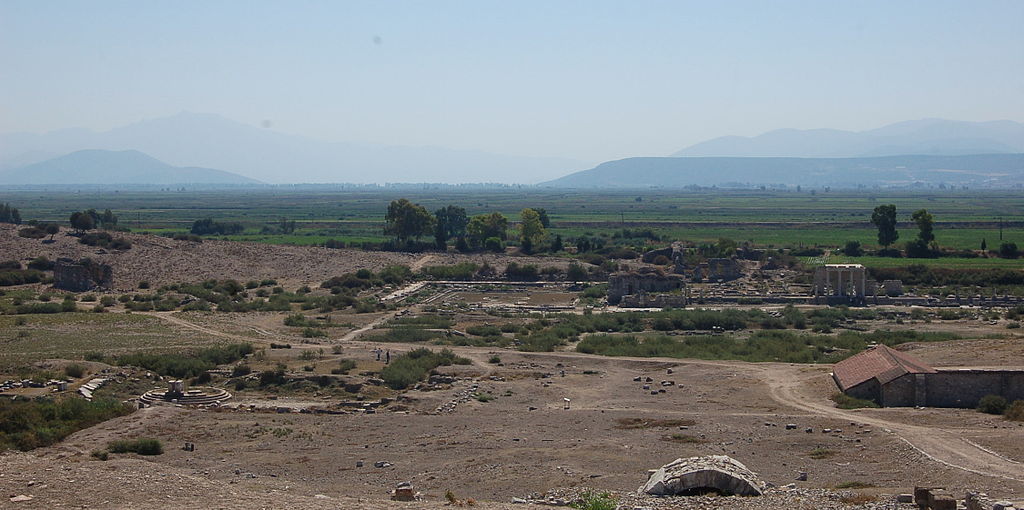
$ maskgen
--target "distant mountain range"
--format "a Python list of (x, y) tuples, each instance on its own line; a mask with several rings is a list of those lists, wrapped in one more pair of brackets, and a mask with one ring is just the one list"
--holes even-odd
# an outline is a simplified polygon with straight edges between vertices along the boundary
[(785, 185), (854, 187), (861, 186), (967, 185), (972, 187), (1001, 188), (1018, 186), (1024, 183), (1024, 154), (983, 154), (979, 155), (940, 156), (917, 155), (864, 158), (772, 158), (750, 157), (700, 157), (630, 158), (603, 163), (594, 168), (543, 183), (540, 186), (570, 188), (680, 188), (688, 186), (767, 185)]
[(1024, 153), (1024, 124), (1007, 120), (984, 122), (969, 122), (938, 119), (925, 119), (898, 123), (866, 131), (856, 132), (828, 129), (799, 130), (793, 129), (774, 130), (755, 137), (726, 136), (699, 143), (674, 153), (671, 157), (793, 157), (840, 158), (906, 155), (954, 155), (1008, 153)]
[(259, 184), (259, 181), (226, 171), (196, 167), (177, 167), (169, 165), (139, 151), (82, 150), (44, 161), (6, 170), (0, 172), (0, 184), (11, 185), (103, 185), (107, 184), (134, 185), (229, 184), (234, 185)]
[(211, 114), (182, 113), (174, 116), (148, 120), (102, 132), (79, 129), (68, 129), (42, 134), (18, 133), (0, 135), (0, 169), (19, 167), (84, 149), (138, 150), (175, 166), (217, 168), (269, 183), (376, 183), (423, 182), (462, 183), (471, 182), (534, 183), (585, 168), (588, 164), (567, 159), (522, 157), (430, 147), (387, 146), (326, 142), (242, 124)]
[[(242, 124), (211, 114), (182, 113), (174, 116), (148, 120), (102, 132), (72, 128), (43, 134), (16, 133), (0, 135), (0, 183), (23, 183), (28, 179), (67, 183), (64, 175), (102, 184), (171, 183), (163, 178), (214, 179), (194, 183), (420, 183), (543, 183), (550, 186), (629, 187), (744, 184), (897, 185), (912, 183), (954, 183), (998, 187), (1021, 183), (1019, 158), (993, 156), (1024, 153), (1024, 124), (1011, 121), (971, 122), (931, 119), (903, 122), (862, 132), (821, 129), (807, 130), (781, 129), (753, 137), (721, 137), (693, 145), (665, 158), (631, 158), (604, 163), (590, 170), (573, 173), (590, 165), (568, 159), (519, 157), (432, 147), (385, 146), (321, 141)], [(149, 168), (153, 178), (132, 172), (131, 168)], [(132, 156), (115, 154), (110, 151), (135, 151)]]

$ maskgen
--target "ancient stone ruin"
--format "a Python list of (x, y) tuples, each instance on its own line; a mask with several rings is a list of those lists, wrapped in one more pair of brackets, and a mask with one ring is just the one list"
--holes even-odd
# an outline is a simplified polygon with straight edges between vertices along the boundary
[(624, 272), (611, 275), (609, 279), (608, 301), (609, 305), (617, 305), (624, 301), (625, 297), (635, 295), (659, 293), (667, 293), (683, 290), (685, 286), (684, 279), (677, 275), (668, 275), (653, 269), (646, 268), (633, 272)]
[(743, 276), (740, 264), (735, 258), (709, 258), (707, 262), (699, 265), (694, 275), (694, 280), (705, 280), (710, 282), (729, 281), (737, 279)]
[(54, 266), (54, 288), (75, 292), (82, 292), (97, 289), (111, 289), (113, 285), (113, 271), (110, 265), (96, 262), (88, 258), (84, 258), (76, 262), (72, 259), (66, 258), (58, 258)]
[(224, 390), (215, 388), (193, 389), (185, 390), (183, 380), (171, 380), (166, 391), (154, 390), (148, 391), (139, 398), (139, 402), (149, 405), (164, 403), (201, 406), (216, 405), (225, 400), (231, 398), (231, 394)]
[(678, 459), (652, 472), (648, 480), (639, 490), (639, 494), (658, 495), (701, 495), (714, 492), (725, 495), (760, 496), (766, 485), (752, 472), (741, 463), (727, 456), (714, 455)]

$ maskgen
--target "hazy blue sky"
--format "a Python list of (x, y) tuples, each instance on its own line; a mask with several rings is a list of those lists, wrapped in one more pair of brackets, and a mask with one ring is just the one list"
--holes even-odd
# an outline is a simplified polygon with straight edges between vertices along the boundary
[(255, 125), (268, 118), (275, 129), (329, 140), (452, 147), (522, 155), (561, 156), (593, 161), (636, 155), (665, 155), (693, 143), (725, 134), (751, 135), (779, 127), (866, 129), (896, 121), (932, 117), (966, 120), (1024, 119), (1024, 1), (742, 2), (571, 1), (337, 2), (180, 1), (138, 2), (4, 0), (0, 6), (0, 132), (50, 130), (67, 127), (102, 129), (182, 111), (210, 112)]

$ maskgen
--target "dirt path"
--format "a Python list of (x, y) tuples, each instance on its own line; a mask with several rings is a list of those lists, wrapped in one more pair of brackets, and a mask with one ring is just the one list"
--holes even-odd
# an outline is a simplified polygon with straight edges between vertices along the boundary
[(173, 316), (173, 312), (135, 312), (140, 314), (158, 318), (179, 326), (219, 337), (246, 342), (250, 342), (254, 339), (245, 336), (232, 334), (202, 326), (177, 317)]
[(800, 394), (800, 388), (805, 385), (796, 371), (783, 366), (764, 365), (760, 371), (773, 399), (780, 403), (796, 409), (827, 417), (858, 422), (890, 430), (915, 449), (932, 460), (948, 466), (977, 474), (1024, 482), (1024, 464), (1007, 458), (972, 442), (953, 432), (937, 428), (905, 424), (870, 416), (860, 413), (836, 408), (830, 403)]
[(435, 255), (429, 255), (429, 254), (422, 257), (413, 263), (410, 268), (414, 273), (419, 271), (429, 263), (435, 259)]
[[(806, 413), (840, 420), (856, 422), (891, 431), (912, 447), (930, 459), (946, 466), (977, 474), (1024, 482), (1024, 464), (1005, 457), (961, 437), (956, 432), (930, 427), (900, 423), (854, 411), (838, 409), (830, 401), (804, 394), (801, 390), (807, 387), (807, 378), (822, 375), (817, 372), (809, 374), (801, 372), (799, 366), (784, 364), (666, 358), (617, 357), (608, 359), (636, 362), (708, 365), (752, 373), (764, 381), (772, 399), (783, 405)], [(250, 342), (250, 338), (219, 331), (192, 323), (167, 313), (146, 311), (145, 315), (154, 316), (180, 326), (216, 336)], [(356, 339), (362, 334), (395, 317), (399, 312), (386, 314), (332, 342), (363, 343)], [(471, 358), (476, 365), (487, 366), (482, 360), (494, 349), (475, 347), (449, 347), (458, 353)], [(594, 358), (593, 355), (571, 352), (519, 353), (528, 356), (543, 357)], [(423, 346), (418, 344), (394, 343), (392, 347), (412, 349)]]

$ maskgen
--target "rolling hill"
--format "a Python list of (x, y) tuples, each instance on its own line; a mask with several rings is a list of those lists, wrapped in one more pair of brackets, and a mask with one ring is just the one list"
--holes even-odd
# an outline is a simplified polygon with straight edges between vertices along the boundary
[(13, 185), (66, 185), (70, 184), (93, 185), (116, 184), (144, 185), (207, 184), (261, 184), (257, 180), (221, 170), (196, 167), (177, 167), (167, 164), (139, 151), (82, 150), (48, 160), (11, 169), (0, 172), (0, 184)]
[(955, 156), (890, 156), (867, 158), (769, 158), (747, 157), (710, 157), (630, 158), (603, 163), (597, 167), (540, 184), (546, 187), (577, 188), (679, 188), (688, 186), (759, 185), (789, 185), (855, 187), (861, 186), (962, 185), (973, 187), (1011, 187), (1024, 183), (1024, 154), (982, 154)]
[(671, 157), (797, 157), (842, 158), (906, 155), (960, 155), (1006, 153), (1024, 153), (1024, 124), (1006, 120), (983, 122), (970, 122), (939, 119), (925, 119), (897, 123), (875, 129), (858, 132), (829, 129), (813, 129), (809, 130), (783, 129), (773, 131), (754, 137), (725, 136), (699, 143), (674, 153)]
[(490, 182), (531, 184), (585, 168), (593, 164), (558, 158), (532, 158), (436, 147), (392, 146), (324, 141), (244, 124), (213, 114), (183, 112), (173, 116), (150, 119), (100, 132), (83, 129), (65, 129), (42, 134), (14, 133), (0, 135), (0, 169), (18, 167), (75, 151), (88, 149), (121, 150), (138, 150), (172, 165), (186, 167), (197, 166), (221, 169), (270, 183), (402, 183), (414, 182), (473, 183)]

